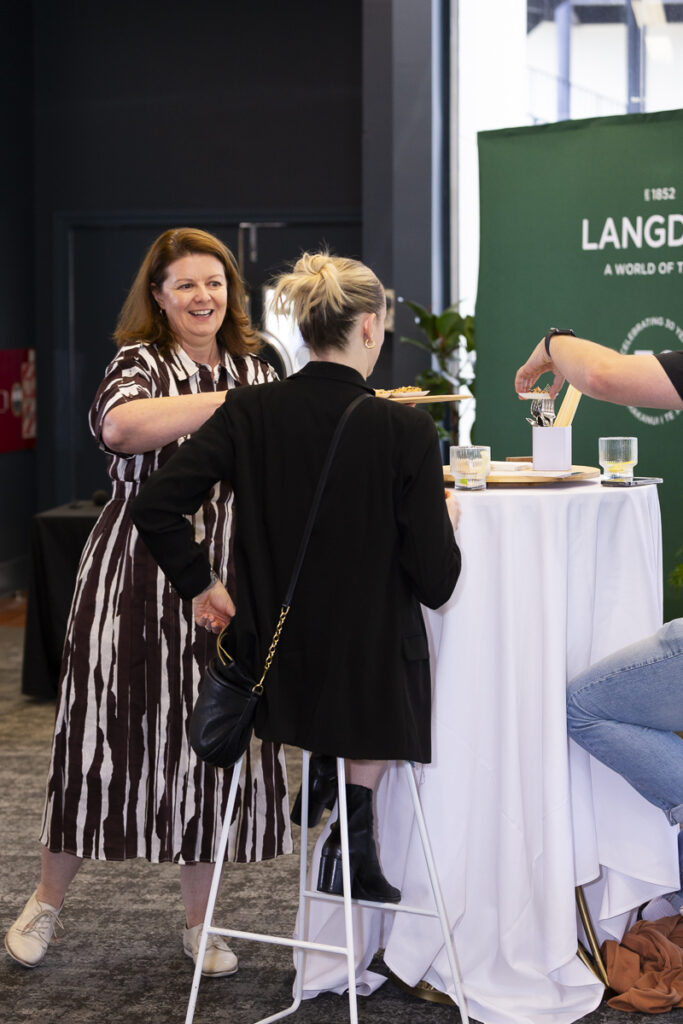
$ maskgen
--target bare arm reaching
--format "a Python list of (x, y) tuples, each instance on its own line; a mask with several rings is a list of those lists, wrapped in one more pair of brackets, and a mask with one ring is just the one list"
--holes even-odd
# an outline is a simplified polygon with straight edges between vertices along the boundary
[(102, 438), (107, 447), (114, 451), (130, 454), (140, 454), (163, 447), (182, 436), (193, 433), (210, 418), (213, 413), (225, 401), (226, 391), (217, 391), (190, 395), (144, 398), (116, 406), (107, 413), (102, 424)]
[(549, 395), (556, 396), (565, 380), (589, 397), (618, 404), (668, 409), (683, 409), (683, 400), (657, 357), (649, 354), (625, 355), (585, 339), (564, 335), (555, 335), (550, 342), (550, 356), (548, 356), (544, 339), (539, 342), (524, 365), (518, 369), (515, 380), (515, 388), (518, 393), (529, 391), (544, 372), (551, 372), (555, 376)]

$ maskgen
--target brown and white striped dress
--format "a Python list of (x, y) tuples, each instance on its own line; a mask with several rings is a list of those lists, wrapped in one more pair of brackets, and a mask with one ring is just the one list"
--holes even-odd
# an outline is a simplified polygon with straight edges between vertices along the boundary
[[(108, 464), (114, 490), (83, 550), (66, 638), (41, 840), (50, 850), (95, 859), (120, 860), (142, 856), (153, 862), (212, 862), (216, 859), (219, 835), (232, 773), (200, 763), (188, 743), (188, 720), (206, 663), (215, 651), (215, 636), (195, 626), (190, 601), (182, 601), (166, 580), (139, 537), (128, 515), (128, 503), (143, 481), (177, 449), (185, 437), (157, 451), (129, 456), (108, 452)], [(264, 382), (274, 377), (268, 365), (257, 358), (224, 356), (216, 369), (197, 364), (180, 348), (163, 356), (155, 345), (135, 344), (122, 348), (108, 367), (90, 411), (90, 426), (102, 449), (101, 428), (106, 413), (119, 404), (143, 398), (190, 394)], [(279, 745), (254, 740), (245, 760), (228, 850), (229, 860), (256, 861), (292, 851), (284, 754)], [(212, 566), (229, 587), (234, 583), (231, 553), (232, 495), (228, 483), (219, 483), (194, 518), (195, 536), (206, 544)]]

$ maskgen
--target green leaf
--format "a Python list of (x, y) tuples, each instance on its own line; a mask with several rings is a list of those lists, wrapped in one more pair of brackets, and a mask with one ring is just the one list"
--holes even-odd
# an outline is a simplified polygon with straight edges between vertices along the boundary
[(449, 342), (453, 341), (457, 343), (462, 335), (464, 335), (464, 319), (454, 308), (450, 307), (436, 318), (436, 325), (440, 335)]
[(468, 352), (471, 352), (475, 350), (475, 324), (473, 315), (469, 315), (464, 318), (464, 327), (463, 331), (466, 342), (466, 347)]
[[(405, 342), (431, 353), (438, 365), (438, 370), (430, 367), (415, 378), (415, 383), (434, 394), (449, 394), (463, 385), (461, 379), (450, 377), (447, 371), (452, 355), (459, 350), (463, 340), (467, 353), (475, 352), (475, 321), (472, 315), (462, 316), (458, 310), (459, 303), (451, 304), (437, 316), (418, 303), (404, 299), (405, 304), (414, 312), (416, 321), (426, 340), (401, 336), (400, 341)], [(444, 403), (428, 403), (423, 406), (429, 412), (436, 424), (439, 436), (456, 443), (460, 412), (455, 411), (450, 414), (451, 430), (443, 425), (449, 422)], [(474, 396), (474, 382), (466, 384)]]
[(432, 313), (419, 304), (409, 300), (402, 300), (415, 314), (417, 324), (427, 338), (428, 345), (403, 336), (400, 340), (426, 348), (443, 362), (459, 347), (461, 338), (464, 340), (468, 351), (474, 350), (474, 318), (470, 315), (463, 317), (459, 312), (456, 305), (449, 306), (438, 315)]
[(439, 373), (432, 369), (427, 369), (420, 374), (415, 378), (415, 382), (419, 385), (421, 389), (426, 390), (433, 394), (450, 394), (452, 385)]
[[(683, 589), (683, 563), (675, 565), (668, 578), (668, 581), (676, 590)], [(681, 548), (675, 552), (678, 557), (683, 554), (683, 548)]]
[(401, 342), (409, 343), (415, 346), (432, 353), (432, 346), (426, 342), (418, 339), (408, 338), (410, 337), (401, 336), (400, 339)]
[(411, 308), (418, 318), (426, 318), (432, 315), (426, 308), (411, 300), (403, 299), (403, 303)]
[(420, 305), (409, 300), (404, 300), (405, 304), (412, 309), (416, 316), (416, 321), (431, 343), (438, 338), (438, 331), (436, 325), (436, 317), (430, 312)]
[(680, 564), (674, 567), (674, 568), (669, 576), (669, 582), (676, 590), (683, 589), (683, 564)]

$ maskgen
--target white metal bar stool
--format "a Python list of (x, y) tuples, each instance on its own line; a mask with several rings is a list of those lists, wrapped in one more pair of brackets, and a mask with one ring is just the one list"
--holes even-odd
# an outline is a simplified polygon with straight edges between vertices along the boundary
[(308, 859), (309, 751), (303, 751), (302, 772), (302, 810), (299, 885), (299, 921), (305, 930), (306, 900), (319, 899), (343, 903), (346, 945), (335, 945), (308, 941), (304, 938), (291, 938), (218, 927), (212, 924), (241, 768), (242, 758), (234, 767), (232, 780), (196, 963), (185, 1024), (192, 1024), (194, 1016), (208, 936), (219, 935), (290, 947), (295, 950), (296, 975), (293, 1002), (285, 1009), (260, 1020), (255, 1024), (270, 1024), (295, 1012), (301, 1004), (303, 992), (303, 967), (306, 950), (337, 954), (346, 958), (347, 968), (350, 1024), (358, 1024), (356, 993), (352, 903), (398, 913), (408, 913), (439, 918), (461, 1020), (465, 1024), (469, 1021), (443, 898), (411, 763), (403, 762), (435, 903), (433, 910), (401, 904), (378, 903), (351, 899), (351, 886), (344, 758), (337, 758), (340, 830), (342, 857), (343, 896), (334, 896), (307, 888)]

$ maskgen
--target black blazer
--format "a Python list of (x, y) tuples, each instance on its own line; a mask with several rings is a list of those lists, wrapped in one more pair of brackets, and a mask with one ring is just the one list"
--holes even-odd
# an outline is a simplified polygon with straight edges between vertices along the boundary
[[(326, 754), (359, 758), (430, 760), (431, 689), (427, 641), (420, 603), (435, 609), (450, 597), (460, 572), (460, 555), (445, 506), (440, 452), (434, 423), (424, 411), (377, 398), (361, 403), (347, 423), (336, 454), (311, 540), (257, 717), (256, 735)], [(334, 428), (347, 404), (369, 387), (356, 371), (337, 363), (313, 362), (285, 381), (230, 391), (224, 404), (144, 486), (130, 508), (135, 524), (165, 573), (184, 598), (194, 596), (208, 584), (210, 554), (194, 541), (191, 524), (183, 515), (196, 511), (216, 479), (231, 481), (235, 496), (236, 615), (226, 634), (226, 648), (258, 678), (288, 584), (317, 481)]]

